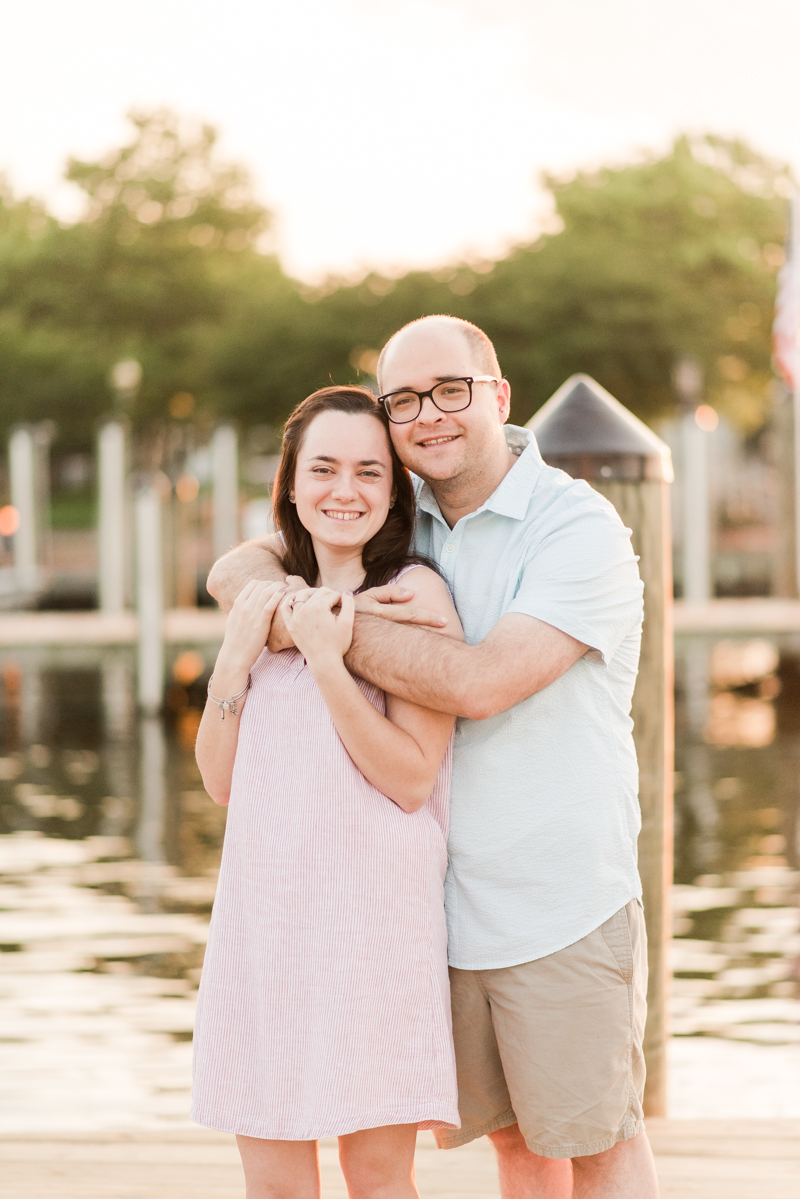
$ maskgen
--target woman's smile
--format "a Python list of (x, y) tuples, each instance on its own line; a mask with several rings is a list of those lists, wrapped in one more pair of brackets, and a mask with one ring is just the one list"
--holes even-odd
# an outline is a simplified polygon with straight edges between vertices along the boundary
[(340, 521), (353, 521), (359, 519), (366, 513), (362, 511), (322, 508), (322, 512), (326, 517)]

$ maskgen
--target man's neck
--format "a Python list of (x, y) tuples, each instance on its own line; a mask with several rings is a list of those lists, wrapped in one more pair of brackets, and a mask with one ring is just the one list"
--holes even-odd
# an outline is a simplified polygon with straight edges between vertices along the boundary
[(452, 529), (461, 518), (477, 510), (489, 499), (516, 462), (516, 458), (510, 449), (503, 434), (502, 442), (497, 443), (496, 452), (482, 462), (477, 470), (473, 468), (452, 479), (428, 481), (443, 517)]

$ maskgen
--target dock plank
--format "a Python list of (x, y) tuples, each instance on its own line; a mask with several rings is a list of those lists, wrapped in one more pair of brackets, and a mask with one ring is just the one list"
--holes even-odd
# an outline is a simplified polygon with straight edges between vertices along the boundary
[(780, 598), (725, 598), (699, 602), (676, 601), (673, 608), (674, 628), (677, 633), (748, 634), (788, 633), (800, 630), (800, 601)]
[[(92, 611), (18, 611), (0, 613), (0, 646), (97, 646), (134, 645), (138, 636), (138, 617), (131, 611), (109, 614)], [(201, 644), (221, 642), (224, 636), (226, 614), (214, 608), (184, 608), (165, 611), (163, 622), (164, 638), (167, 643)]]
[[(233, 1137), (207, 1131), (186, 1129), (167, 1132), (25, 1135), (0, 1137), (0, 1199), (134, 1199), (244, 1199), (243, 1177)], [(796, 1199), (800, 1192), (800, 1120), (752, 1121), (657, 1121), (650, 1121), (649, 1131), (656, 1155), (662, 1199)], [(493, 1151), (485, 1138), (451, 1152), (437, 1151), (431, 1133), (421, 1133), (417, 1151), (417, 1178), (421, 1199), (500, 1199)], [(346, 1199), (346, 1190), (338, 1167), (336, 1141), (324, 1141), (320, 1151), (324, 1199)]]
[[(137, 615), (131, 611), (105, 615), (97, 611), (0, 611), (0, 646), (31, 645), (56, 646), (95, 645), (130, 645), (136, 642), (138, 630)], [(677, 633), (733, 635), (790, 633), (800, 631), (800, 601), (769, 598), (717, 599), (701, 603), (676, 602), (674, 606), (674, 626)], [(214, 608), (169, 609), (164, 615), (164, 636), (168, 643), (206, 644), (222, 641), (226, 615)]]

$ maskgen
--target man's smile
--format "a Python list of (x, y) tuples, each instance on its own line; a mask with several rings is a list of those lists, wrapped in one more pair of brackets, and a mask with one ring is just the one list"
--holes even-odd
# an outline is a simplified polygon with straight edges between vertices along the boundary
[(450, 435), (442, 436), (420, 440), (417, 444), (426, 447), (438, 446), (457, 439), (461, 435), (456, 434)]

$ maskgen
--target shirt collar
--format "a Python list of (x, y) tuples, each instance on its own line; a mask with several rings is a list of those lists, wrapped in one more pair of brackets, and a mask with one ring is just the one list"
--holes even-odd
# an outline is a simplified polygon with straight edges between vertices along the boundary
[[(507, 443), (517, 459), (498, 487), (479, 509), (468, 516), (474, 516), (483, 511), (489, 511), (514, 519), (524, 519), (534, 487), (544, 463), (534, 436), (530, 430), (518, 426), (506, 425), (504, 431)], [(415, 478), (415, 487), (417, 494), (417, 503), (420, 510), (445, 523), (431, 487), (420, 479)]]

